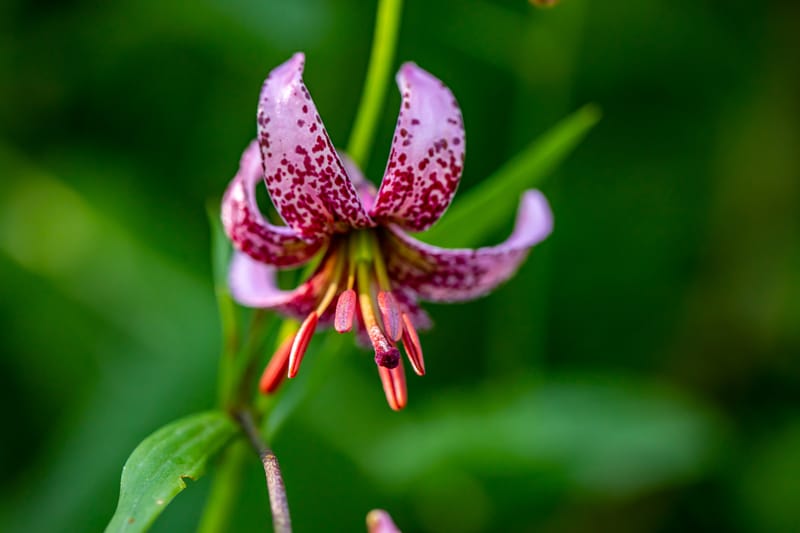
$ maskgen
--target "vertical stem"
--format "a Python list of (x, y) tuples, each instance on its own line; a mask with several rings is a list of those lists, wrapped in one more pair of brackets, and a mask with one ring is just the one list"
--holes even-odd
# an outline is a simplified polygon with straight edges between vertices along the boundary
[(228, 530), (230, 526), (230, 518), (236, 503), (241, 484), (243, 469), (249, 451), (245, 442), (240, 440), (226, 449), (220, 459), (218, 467), (214, 475), (211, 490), (204, 508), (197, 533), (215, 533)]
[(382, 108), (393, 61), (402, 9), (402, 0), (380, 0), (377, 11), (372, 49), (362, 96), (347, 149), (349, 155), (360, 168), (365, 168), (379, 117)]
[(258, 454), (264, 468), (272, 513), (274, 532), (279, 533), (291, 533), (291, 522), (285, 488), (278, 460), (274, 453), (263, 441), (260, 436), (249, 411), (244, 410), (237, 413), (236, 417), (254, 449)]
[(224, 406), (226, 399), (225, 395), (231, 376), (230, 376), (239, 348), (239, 336), (235, 305), (228, 291), (223, 288), (217, 287), (215, 291), (216, 292), (218, 308), (220, 317), (223, 344), (219, 364), (218, 389), (218, 398), (220, 406)]

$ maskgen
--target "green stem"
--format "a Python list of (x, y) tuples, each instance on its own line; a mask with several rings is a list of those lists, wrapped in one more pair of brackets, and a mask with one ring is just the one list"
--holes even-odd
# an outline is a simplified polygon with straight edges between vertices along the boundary
[(241, 486), (241, 480), (243, 472), (243, 467), (247, 461), (250, 451), (245, 440), (239, 440), (227, 448), (222, 455), (217, 469), (212, 481), (212, 485), (197, 532), (202, 533), (214, 533), (229, 530), (230, 526), (230, 518), (235, 506)]
[(239, 335), (237, 329), (236, 312), (235, 305), (227, 290), (218, 287), (216, 290), (217, 301), (220, 318), (223, 344), (222, 351), (219, 361), (218, 392), (218, 398), (220, 406), (224, 406), (227, 400), (226, 394), (228, 389), (237, 354), (239, 350)]
[(246, 342), (228, 369), (228, 378), (222, 383), (223, 388), (220, 392), (224, 408), (231, 411), (243, 405), (247, 405), (252, 391), (261, 356), (265, 348), (265, 339), (270, 339), (275, 328), (274, 316), (265, 310), (256, 308), (253, 313), (249, 328)]
[(366, 166), (376, 127), (384, 101), (394, 56), (402, 8), (402, 0), (380, 0), (376, 16), (374, 39), (362, 96), (348, 146), (347, 152), (356, 164), (363, 170)]
[[(212, 483), (212, 487), (205, 505), (197, 533), (212, 533), (229, 530), (230, 517), (241, 487), (242, 471), (249, 453), (246, 441), (240, 440), (229, 446), (220, 457)], [(221, 372), (226, 372), (221, 380), (219, 393), (223, 407), (232, 412), (240, 404), (246, 402), (252, 388), (252, 371), (265, 337), (267, 328), (272, 322), (271, 317), (263, 310), (254, 310), (249, 327), (245, 345), (240, 353), (231, 353), (223, 348)]]

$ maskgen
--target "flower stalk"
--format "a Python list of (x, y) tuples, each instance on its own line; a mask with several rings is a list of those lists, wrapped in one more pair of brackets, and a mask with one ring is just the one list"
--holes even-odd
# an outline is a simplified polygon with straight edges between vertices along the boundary
[(402, 0), (381, 0), (378, 5), (371, 54), (361, 100), (346, 151), (360, 168), (365, 168), (373, 141), (375, 129), (382, 110), (387, 88), (389, 84), (402, 12)]
[(273, 528), (276, 533), (291, 533), (291, 521), (285, 487), (278, 460), (273, 451), (263, 441), (254, 423), (250, 411), (243, 410), (238, 412), (236, 417), (251, 445), (258, 455), (263, 465), (269, 495), (273, 524)]

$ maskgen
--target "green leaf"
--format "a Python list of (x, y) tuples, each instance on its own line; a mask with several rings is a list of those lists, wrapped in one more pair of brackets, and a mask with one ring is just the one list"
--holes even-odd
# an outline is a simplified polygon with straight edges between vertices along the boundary
[(600, 120), (600, 110), (592, 104), (583, 107), (559, 123), (549, 131), (534, 141), (530, 145), (491, 176), (459, 197), (438, 223), (421, 237), (426, 241), (445, 243), (450, 246), (477, 246), (512, 217), (508, 214), (515, 212), (521, 195), (524, 190), (535, 187), (564, 160), (567, 155), (576, 147), (588, 132)]
[(222, 448), (225, 443), (236, 433), (237, 427), (227, 415), (219, 410), (189, 416), (169, 424), (146, 438), (133, 452), (123, 468), (118, 506), (105, 532), (145, 532), (174, 497), (186, 487), (185, 478), (196, 480), (203, 475), (208, 459)]
[[(532, 487), (543, 482), (544, 474), (557, 473), (556, 488), (603, 494), (633, 494), (646, 489), (694, 478), (707, 469), (725, 437), (719, 415), (676, 389), (623, 375), (571, 375), (540, 382), (517, 378), (468, 392), (445, 389), (418, 411), (411, 405), (403, 417), (385, 417), (385, 407), (370, 399), (369, 385), (360, 374), (341, 372), (329, 374), (327, 386), (300, 415), (324, 438), (358, 465), (364, 473), (393, 490), (403, 492), (447, 470), (495, 476), (501, 473), (528, 477)], [(326, 416), (321, 406), (335, 404), (350, 415), (347, 422)]]

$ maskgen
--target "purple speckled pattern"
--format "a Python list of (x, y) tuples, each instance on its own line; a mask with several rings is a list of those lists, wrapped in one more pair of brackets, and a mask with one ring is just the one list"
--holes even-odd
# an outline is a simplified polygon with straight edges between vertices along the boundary
[(396, 300), (402, 312), (408, 315), (415, 328), (419, 330), (426, 330), (431, 328), (433, 323), (427, 312), (420, 306), (415, 292), (410, 289), (398, 286), (392, 290)]
[[(399, 310), (417, 330), (431, 327), (429, 315), (417, 304), (421, 300), (453, 302), (481, 297), (512, 276), (532, 248), (552, 232), (553, 220), (549, 205), (541, 193), (532, 189), (523, 193), (514, 231), (504, 243), (493, 247), (447, 250), (420, 242), (407, 233), (428, 229), (446, 211), (458, 186), (464, 160), (465, 139), (460, 109), (450, 90), (436, 78), (412, 63), (405, 63), (396, 77), (403, 100), (384, 178), (378, 190), (364, 178), (355, 163), (334, 149), (302, 79), (304, 56), (296, 53), (290, 60), (273, 70), (263, 85), (258, 111), (258, 138), (244, 151), (239, 168), (222, 201), (222, 222), (237, 250), (229, 268), (229, 284), (233, 297), (244, 306), (272, 309), (301, 321), (315, 311), (321, 312), (319, 327), (331, 327), (335, 321), (336, 297), (346, 290), (344, 263), (353, 266), (352, 237), (346, 233), (372, 227), (380, 250), (388, 278), (380, 290), (390, 290)], [(294, 290), (280, 290), (276, 280), (277, 269), (300, 266), (318, 253), (325, 254), (315, 272)], [(263, 179), (277, 210), (288, 226), (278, 226), (268, 223), (258, 209), (254, 188)], [(366, 340), (365, 316), (356, 298), (353, 325), (357, 338)], [(371, 343), (388, 342), (382, 335)]]
[(268, 191), (278, 211), (287, 224), (310, 242), (335, 232), (344, 232), (352, 228), (367, 228), (375, 225), (364, 209), (357, 192), (332, 144), (310, 95), (303, 81), (304, 55), (298, 52), (288, 61), (273, 70), (262, 86), (257, 115), (258, 139)]
[(230, 184), (223, 198), (221, 214), (224, 229), (236, 247), (256, 260), (276, 266), (287, 267), (305, 263), (320, 247), (323, 241), (309, 243), (299, 237), (295, 231), (288, 227), (272, 225), (265, 221), (256, 203), (255, 187), (263, 178), (260, 153), (257, 144), (253, 141), (242, 155), (239, 170)]
[(401, 286), (407, 287), (423, 300), (443, 302), (455, 302), (473, 299), (485, 295), (514, 274), (526, 257), (531, 247), (545, 239), (552, 232), (553, 222), (551, 210), (545, 198), (539, 191), (528, 190), (522, 196), (514, 230), (506, 241), (496, 246), (473, 249), (443, 249), (416, 240), (397, 227), (390, 226), (390, 236), (387, 246), (387, 269), (392, 280)]
[(458, 186), (464, 162), (465, 140), (462, 116), (458, 104), (450, 90), (439, 80), (413, 63), (405, 63), (397, 74), (397, 82), (402, 98), (401, 107), (392, 143), (388, 162), (375, 204), (370, 213), (377, 221), (394, 223), (406, 230), (418, 232), (427, 229), (435, 223), (449, 206)]

